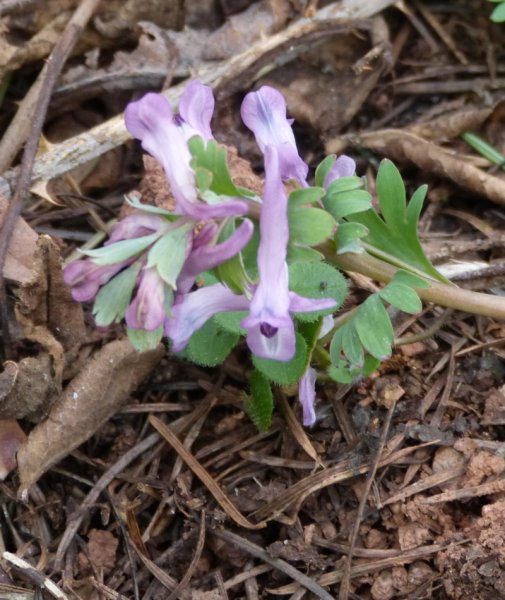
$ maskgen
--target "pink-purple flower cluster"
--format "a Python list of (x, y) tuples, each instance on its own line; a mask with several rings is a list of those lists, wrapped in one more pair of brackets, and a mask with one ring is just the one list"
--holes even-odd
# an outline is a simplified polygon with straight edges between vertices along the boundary
[[(221, 312), (246, 311), (247, 315), (241, 322), (250, 351), (258, 357), (288, 362), (295, 355), (296, 333), (292, 313), (331, 309), (336, 305), (334, 300), (302, 297), (290, 290), (287, 263), (287, 251), (289, 239), (288, 198), (283, 181), (295, 180), (300, 187), (306, 187), (308, 167), (299, 155), (283, 97), (277, 90), (266, 86), (246, 95), (241, 108), (241, 116), (246, 126), (253, 132), (264, 157), (265, 181), (259, 221), (258, 281), (245, 283), (240, 294), (221, 283), (194, 289), (197, 276), (214, 268), (241, 252), (251, 239), (254, 229), (253, 222), (246, 218), (249, 207), (247, 199), (222, 195), (210, 201), (199, 193), (188, 142), (195, 134), (207, 142), (213, 139), (210, 124), (214, 107), (213, 90), (197, 81), (192, 81), (187, 87), (179, 105), (179, 114), (175, 116), (169, 103), (162, 95), (150, 93), (127, 107), (125, 114), (126, 125), (131, 134), (141, 142), (143, 148), (160, 162), (166, 174), (176, 204), (172, 215), (140, 211), (127, 217), (114, 226), (106, 247), (117, 250), (115, 261), (108, 262), (106, 254), (88, 252), (89, 257), (69, 264), (64, 271), (65, 280), (71, 286), (74, 299), (81, 301), (91, 301), (102, 287), (127, 269), (135, 268), (138, 275), (125, 309), (116, 320), (124, 317), (130, 329), (152, 331), (162, 328), (176, 352), (184, 349), (193, 334), (212, 316)], [(303, 381), (305, 424), (313, 423), (313, 401), (314, 373), (310, 369)], [(334, 179), (354, 172), (354, 161), (341, 156), (327, 177), (326, 186)], [(226, 241), (219, 241), (222, 227), (231, 218), (240, 223)]]

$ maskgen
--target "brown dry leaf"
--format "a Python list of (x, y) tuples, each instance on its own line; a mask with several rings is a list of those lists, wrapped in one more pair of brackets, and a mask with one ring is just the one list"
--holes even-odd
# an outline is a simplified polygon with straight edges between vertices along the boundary
[(124, 339), (109, 343), (100, 350), (88, 361), (83, 369), (69, 384), (53, 407), (47, 419), (33, 429), (18, 453), (18, 459), (20, 482), (20, 491), (23, 496), (43, 473), (95, 433), (119, 408), (144, 379), (149, 375), (164, 355), (165, 349), (161, 344), (156, 349), (140, 353), (134, 350), (129, 340)]
[(203, 59), (208, 60), (221, 60), (230, 58), (246, 50), (255, 42), (272, 34), (281, 29), (286, 22), (291, 10), (288, 0), (270, 0), (253, 4), (242, 12), (227, 19), (225, 23), (208, 37), (206, 45), (203, 51)]
[[(9, 71), (13, 71), (28, 63), (44, 58), (49, 54), (60, 37), (62, 32), (71, 16), (71, 12), (64, 12), (60, 11), (58, 14), (48, 22), (27, 41), (21, 40), (18, 45), (14, 45), (6, 41), (4, 37), (0, 35), (0, 80)], [(13, 27), (10, 23), (8, 27)]]
[(492, 108), (487, 108), (467, 107), (457, 111), (451, 111), (429, 121), (416, 123), (407, 127), (406, 130), (415, 135), (432, 140), (439, 140), (455, 138), (465, 132), (477, 130), (492, 113)]
[(16, 363), (12, 361), (8, 361), (3, 365), (4, 369), (0, 376), (0, 418), (25, 418), (33, 422), (38, 422), (46, 416), (61, 390), (54, 378), (52, 358), (44, 351), (33, 357), (27, 357)]
[[(330, 131), (339, 131), (346, 126), (359, 111), (366, 100), (375, 87), (379, 78), (388, 66), (388, 56), (389, 40), (386, 32), (382, 32), (382, 19), (375, 17), (371, 35), (376, 47), (369, 51), (369, 45), (354, 34), (330, 36), (325, 43), (316, 45), (314, 49), (301, 56), (301, 60), (294, 61), (275, 70), (260, 82), (272, 85), (281, 91), (286, 99), (290, 114), (298, 121), (309, 125), (321, 134)], [(373, 60), (365, 60), (373, 52)], [(363, 61), (367, 63), (360, 67)]]
[[(430, 173), (450, 179), (459, 186), (466, 188), (476, 194), (484, 196), (490, 200), (499, 204), (505, 205), (505, 180), (490, 174), (474, 166), (460, 156), (418, 136), (398, 129), (387, 129), (357, 135), (352, 138), (352, 145), (364, 146), (401, 163), (406, 160), (413, 163), (425, 173)], [(340, 144), (337, 139), (335, 145), (331, 140), (326, 146), (326, 151), (330, 153), (334, 152), (337, 146), (340, 150)]]
[[(120, 50), (115, 53), (112, 62), (103, 68), (99, 68), (100, 53), (89, 54), (85, 64), (80, 64), (67, 70), (61, 79), (61, 85), (55, 93), (51, 106), (60, 109), (69, 106), (88, 98), (124, 88), (129, 90), (138, 77), (145, 75), (146, 87), (151, 87), (157, 80), (161, 86), (173, 64), (178, 52), (172, 37), (176, 35), (184, 36), (188, 32), (169, 32), (150, 22), (142, 22), (137, 24), (141, 32), (136, 48), (130, 52)], [(187, 75), (187, 66), (182, 75)]]
[(3, 481), (10, 472), (17, 466), (16, 455), (20, 446), (25, 441), (26, 436), (16, 420), (12, 419), (2, 419), (0, 422), (0, 481)]
[(83, 553), (79, 554), (79, 560), (84, 568), (89, 567), (90, 562), (95, 569), (107, 573), (111, 571), (115, 565), (118, 542), (117, 538), (109, 531), (105, 530), (91, 529), (88, 534), (87, 554)]
[(40, 344), (53, 357), (56, 382), (60, 385), (65, 364), (65, 356), (69, 360), (73, 357), (85, 336), (85, 330), (82, 306), (73, 300), (70, 290), (63, 280), (61, 266), (61, 259), (58, 247), (48, 236), (41, 236), (38, 243), (31, 279), (17, 291), (16, 315), (25, 337)]
[[(38, 236), (32, 228), (20, 217), (16, 222), (7, 253), (4, 269), (4, 277), (16, 283), (25, 283), (30, 279), (34, 262), (35, 253)], [(6, 199), (0, 195), (0, 224), (3, 220), (3, 216), (8, 204)]]
[(94, 20), (95, 27), (105, 38), (116, 39), (123, 36), (135, 28), (139, 21), (150, 21), (161, 27), (168, 29), (181, 29), (184, 25), (184, 6), (181, 0), (137, 0), (110, 0), (102, 5), (102, 11)]

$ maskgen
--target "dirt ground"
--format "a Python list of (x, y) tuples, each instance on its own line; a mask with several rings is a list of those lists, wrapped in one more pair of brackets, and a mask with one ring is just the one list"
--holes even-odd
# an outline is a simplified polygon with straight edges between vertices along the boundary
[[(156, 166), (125, 133), (120, 114), (128, 102), (149, 90), (166, 90), (175, 103), (187, 77), (199, 77), (214, 88), (218, 105), (212, 125), (216, 139), (237, 151), (235, 172), (261, 188), (261, 157), (250, 134), (240, 122), (238, 109), (245, 92), (267, 83), (284, 93), (303, 159), (314, 166), (329, 152), (350, 154), (373, 191), (378, 162), (386, 156), (396, 162), (411, 189), (429, 183), (428, 199), (421, 220), (421, 240), (430, 259), (459, 286), (505, 296), (505, 173), (505, 71), (505, 27), (488, 19), (494, 5), (480, 0), (355, 1), (273, 0), (0, 0), (0, 255), (7, 284), (1, 286), (3, 366), (0, 375), (0, 599), (191, 600), (289, 598), (487, 600), (505, 598), (505, 324), (427, 304), (421, 315), (396, 317), (395, 333), (403, 342), (373, 376), (354, 385), (319, 385), (316, 426), (303, 429), (295, 389), (277, 389), (273, 427), (260, 434), (244, 412), (243, 399), (251, 366), (239, 347), (220, 368), (202, 369), (171, 356), (162, 348), (139, 354), (128, 344), (122, 326), (96, 330), (89, 306), (74, 303), (61, 277), (61, 260), (69, 260), (81, 245), (101, 242), (111, 220), (125, 214), (124, 194), (139, 189), (145, 202), (162, 205), (167, 201), (166, 185)], [(351, 307), (378, 285), (360, 274), (350, 274)], [(470, 131), (493, 146), (499, 157), (490, 162), (461, 138)], [(67, 60), (49, 54), (67, 43)]]

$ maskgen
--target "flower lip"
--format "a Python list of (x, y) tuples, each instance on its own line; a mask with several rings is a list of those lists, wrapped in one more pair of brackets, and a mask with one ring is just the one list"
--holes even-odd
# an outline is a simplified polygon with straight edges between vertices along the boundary
[(275, 146), (279, 154), (279, 161), (281, 177), (285, 180), (294, 179), (303, 187), (308, 186), (306, 181), (308, 170), (308, 166), (298, 154), (295, 138), (292, 129), (292, 120), (286, 118), (286, 103), (281, 93), (277, 90), (268, 86), (262, 86), (258, 91), (248, 93), (243, 100), (241, 108), (241, 116), (244, 123), (254, 134), (257, 143), (264, 155), (268, 146)]
[(273, 326), (270, 324), (266, 322), (262, 322), (261, 324), (260, 322), (260, 331), (262, 335), (269, 339), (276, 335), (278, 331), (278, 328)]

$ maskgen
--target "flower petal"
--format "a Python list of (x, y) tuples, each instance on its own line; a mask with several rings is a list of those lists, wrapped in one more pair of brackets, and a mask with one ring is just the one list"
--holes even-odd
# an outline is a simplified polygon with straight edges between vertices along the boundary
[(108, 239), (105, 245), (109, 245), (122, 240), (145, 236), (171, 225), (166, 219), (155, 215), (146, 214), (138, 211), (122, 219), (112, 226)]
[(197, 199), (194, 174), (190, 166), (191, 156), (182, 129), (175, 124), (172, 110), (168, 101), (160, 94), (148, 93), (138, 101), (129, 104), (125, 111), (125, 123), (128, 130), (133, 136), (141, 141), (142, 147), (159, 161), (162, 165), (169, 181), (171, 190), (176, 200), (176, 210), (191, 216)]
[(179, 276), (177, 283), (177, 289), (182, 293), (189, 291), (197, 275), (213, 268), (231, 258), (240, 252), (250, 240), (254, 230), (252, 222), (246, 219), (228, 239), (219, 244), (212, 244), (200, 245), (190, 253)]
[(303, 422), (304, 426), (310, 426), (314, 425), (316, 418), (314, 406), (316, 395), (315, 387), (316, 381), (316, 371), (312, 367), (308, 367), (301, 379), (299, 383), (299, 399), (302, 406), (303, 416)]
[(285, 362), (291, 360), (295, 354), (296, 348), (296, 336), (294, 324), (291, 318), (287, 318), (283, 323), (279, 323), (273, 335), (269, 336), (265, 335), (265, 331), (261, 323), (248, 328), (246, 341), (252, 353), (258, 357)]
[(173, 344), (172, 348), (176, 353), (184, 348), (193, 334), (204, 325), (207, 320), (217, 313), (223, 312), (247, 310), (249, 302), (245, 296), (235, 294), (221, 284), (215, 284), (178, 297), (172, 308), (172, 316), (165, 321), (165, 333), (171, 339)]
[(291, 319), (289, 315), (289, 302), (288, 275), (286, 259), (289, 230), (287, 211), (288, 198), (280, 177), (279, 165), (277, 149), (273, 146), (267, 146), (265, 153), (265, 182), (264, 197), (260, 215), (260, 241), (258, 251), (258, 259), (259, 283), (254, 293), (251, 303), (250, 315), (243, 321), (243, 326), (247, 328), (260, 324), (267, 324), (274, 328)]
[(214, 96), (211, 88), (203, 84), (197, 80), (192, 80), (186, 87), (179, 104), (179, 113), (183, 120), (182, 127), (187, 140), (194, 135), (200, 135), (206, 141), (213, 138), (210, 125), (214, 110)]
[(63, 279), (71, 288), (72, 297), (79, 302), (84, 302), (92, 300), (96, 295), (100, 287), (109, 281), (115, 275), (125, 267), (130, 261), (125, 261), (109, 265), (102, 266), (96, 265), (92, 260), (77, 260), (68, 264), (63, 271)]
[(289, 293), (290, 301), (290, 312), (309, 312), (330, 309), (336, 306), (336, 301), (331, 298), (323, 298), (317, 299), (304, 297), (290, 291)]
[(331, 182), (337, 179), (344, 177), (349, 177), (354, 175), (356, 170), (356, 165), (355, 161), (351, 158), (345, 155), (341, 155), (341, 156), (337, 158), (332, 168), (326, 177), (324, 183), (324, 187), (327, 188)]
[(126, 310), (125, 315), (125, 319), (129, 328), (134, 329), (142, 329), (148, 331), (152, 331), (156, 329), (164, 323), (166, 317), (165, 308), (165, 285), (155, 268), (147, 268), (141, 272), (139, 285), (136, 295)]
[(286, 119), (286, 103), (280, 92), (268, 86), (262, 86), (258, 91), (247, 94), (244, 99), (241, 108), (241, 117), (246, 126), (253, 131), (258, 145), (264, 154), (268, 145), (272, 145), (276, 147), (279, 153), (281, 175), (283, 179), (295, 179), (303, 186), (307, 186), (306, 180), (308, 171), (308, 167), (298, 154), (296, 143), (291, 125), (291, 120)]

